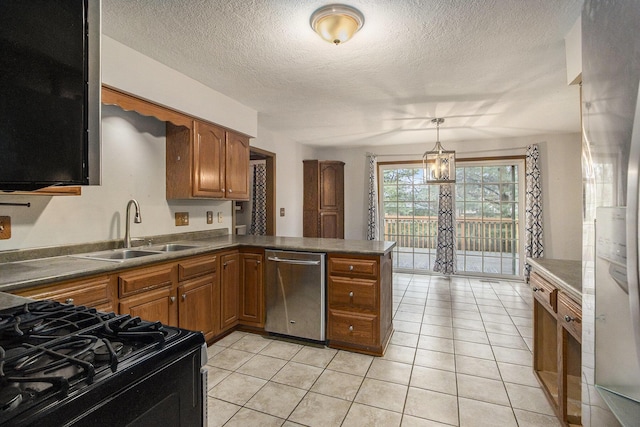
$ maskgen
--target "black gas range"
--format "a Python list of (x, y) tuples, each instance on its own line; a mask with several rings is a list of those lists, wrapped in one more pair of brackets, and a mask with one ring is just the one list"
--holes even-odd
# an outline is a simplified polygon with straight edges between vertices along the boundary
[(195, 426), (206, 425), (206, 371), (203, 367), (206, 362), (206, 348), (202, 334), (143, 320), (137, 317), (99, 312), (91, 308), (58, 303), (53, 301), (37, 301), (0, 311), (0, 425), (22, 426), (33, 425), (50, 426), (81, 425), (102, 426)]

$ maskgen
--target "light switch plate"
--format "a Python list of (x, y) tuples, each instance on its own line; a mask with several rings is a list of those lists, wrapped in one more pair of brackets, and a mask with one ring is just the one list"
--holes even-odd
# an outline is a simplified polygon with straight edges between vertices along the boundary
[(281, 208), (280, 209), (280, 216), (283, 217), (285, 216), (285, 208), (283, 207)]
[(11, 238), (11, 217), (9, 216), (0, 216), (0, 240), (9, 239)]
[(206, 214), (206, 223), (209, 224), (213, 224), (213, 211), (207, 211)]
[(221, 212), (219, 212), (217, 213), (218, 223), (222, 223), (223, 221), (223, 213)]

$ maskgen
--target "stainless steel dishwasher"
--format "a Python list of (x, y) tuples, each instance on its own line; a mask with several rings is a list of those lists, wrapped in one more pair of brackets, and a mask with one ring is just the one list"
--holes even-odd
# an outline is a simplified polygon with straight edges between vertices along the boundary
[(325, 254), (293, 251), (266, 250), (266, 317), (265, 330), (273, 333), (319, 341), (325, 341)]

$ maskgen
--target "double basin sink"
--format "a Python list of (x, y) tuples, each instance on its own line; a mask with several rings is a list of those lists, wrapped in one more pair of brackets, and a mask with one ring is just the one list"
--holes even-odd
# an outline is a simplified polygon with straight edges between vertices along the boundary
[(85, 254), (74, 255), (74, 257), (97, 260), (117, 262), (122, 262), (126, 260), (155, 255), (168, 252), (175, 252), (197, 248), (200, 246), (172, 243), (170, 244), (144, 247), (144, 249), (140, 248), (131, 248), (117, 249), (98, 252)]

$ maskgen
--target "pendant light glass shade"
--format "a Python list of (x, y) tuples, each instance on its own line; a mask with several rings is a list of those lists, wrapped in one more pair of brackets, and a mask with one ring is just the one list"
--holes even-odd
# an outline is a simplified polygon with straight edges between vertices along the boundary
[(364, 17), (361, 12), (356, 9), (349, 6), (337, 4), (332, 4), (320, 8), (313, 13), (310, 20), (310, 24), (314, 31), (320, 35), (323, 39), (336, 45), (341, 44), (351, 39), (356, 32), (364, 25)]
[(439, 125), (444, 122), (443, 118), (432, 119), (432, 123), (435, 123), (437, 127), (437, 140), (433, 149), (424, 153), (423, 156), (424, 182), (428, 184), (456, 183), (455, 155), (455, 151), (449, 151), (444, 149), (439, 140)]

